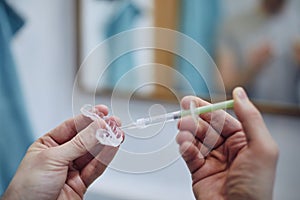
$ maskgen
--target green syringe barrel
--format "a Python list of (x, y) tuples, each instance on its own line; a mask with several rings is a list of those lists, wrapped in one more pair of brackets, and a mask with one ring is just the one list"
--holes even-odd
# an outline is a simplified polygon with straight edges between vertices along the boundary
[[(234, 102), (234, 100), (228, 100), (226, 101), (225, 101), (200, 107), (196, 107), (194, 113), (198, 115), (205, 113), (211, 112), (222, 109), (226, 109), (233, 108)], [(191, 115), (191, 110), (184, 110), (182, 111), (181, 112), (181, 117), (182, 117), (186, 116)]]

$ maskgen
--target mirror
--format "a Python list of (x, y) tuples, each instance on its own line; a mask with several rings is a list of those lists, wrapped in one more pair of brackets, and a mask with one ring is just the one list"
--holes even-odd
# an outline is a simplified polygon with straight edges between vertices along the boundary
[[(219, 1), (215, 0), (207, 2), (200, 1), (160, 0), (145, 1), (141, 0), (122, 1), (114, 0), (79, 0), (78, 5), (79, 59), (78, 63), (82, 64), (79, 75), (81, 88), (89, 92), (104, 93), (113, 91), (136, 94), (144, 98), (166, 99), (170, 100), (188, 94), (196, 94), (209, 100), (216, 99), (230, 98), (230, 92), (236, 85), (243, 85), (247, 90), (250, 96), (263, 111), (296, 115), (300, 114), (300, 17), (297, 11), (300, 6), (298, 0), (261, 0), (257, 1), (247, 0), (239, 2), (232, 0)], [(160, 27), (180, 31), (175, 34), (164, 34), (164, 38), (160, 42), (166, 44), (166, 49), (155, 48), (160, 39), (159, 32), (144, 27)], [(191, 48), (189, 41), (181, 38), (181, 32), (204, 48), (203, 51)], [(197, 66), (183, 55), (198, 57)], [(121, 32), (136, 29), (127, 35)], [(175, 51), (166, 51), (169, 47)], [(126, 48), (132, 50), (126, 52)], [(158, 63), (160, 67), (152, 63)], [(119, 40), (118, 35), (123, 38)], [(123, 54), (117, 56), (118, 52)]]

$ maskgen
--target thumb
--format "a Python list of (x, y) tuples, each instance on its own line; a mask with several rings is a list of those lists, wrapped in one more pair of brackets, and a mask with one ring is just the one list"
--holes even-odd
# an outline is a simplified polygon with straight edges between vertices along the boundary
[(96, 131), (100, 128), (106, 129), (105, 128), (105, 122), (101, 119), (99, 119), (90, 124), (90, 125), (80, 132), (74, 137), (69, 141), (63, 144), (56, 149), (56, 150), (60, 152), (57, 152), (61, 159), (65, 161), (72, 161), (87, 153), (92, 150), (92, 148), (99, 144), (99, 143), (96, 137)]
[(252, 143), (256, 144), (260, 144), (270, 137), (270, 135), (265, 125), (262, 117), (260, 113), (257, 109), (248, 98), (246, 93), (243, 88), (239, 87), (234, 89), (233, 93), (234, 103), (234, 111), (242, 125), (244, 131), (249, 144), (250, 146)]

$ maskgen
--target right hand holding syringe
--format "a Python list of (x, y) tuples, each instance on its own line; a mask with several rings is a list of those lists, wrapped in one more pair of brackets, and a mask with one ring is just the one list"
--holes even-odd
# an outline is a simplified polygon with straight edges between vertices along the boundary
[(234, 101), (233, 100), (229, 100), (227, 101), (221, 102), (205, 106), (199, 107), (195, 107), (195, 106), (192, 101), (191, 103), (190, 110), (181, 110), (164, 114), (151, 117), (137, 119), (136, 121), (130, 124), (120, 127), (122, 130), (127, 129), (134, 129), (136, 128), (141, 129), (154, 125), (173, 121), (182, 118), (182, 117), (190, 115), (194, 117), (204, 113), (210, 112), (221, 109), (225, 109), (232, 108), (233, 106)]

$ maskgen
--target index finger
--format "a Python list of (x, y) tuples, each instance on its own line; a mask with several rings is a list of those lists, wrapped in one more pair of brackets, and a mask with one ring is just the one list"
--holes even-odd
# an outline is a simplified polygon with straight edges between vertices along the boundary
[[(52, 130), (47, 134), (44, 136), (50, 136), (56, 143), (61, 144), (62, 144), (68, 141), (72, 138), (79, 132), (88, 126), (93, 121), (89, 118), (85, 116), (81, 114), (64, 122), (60, 125), (54, 129)], [(96, 110), (105, 115), (109, 114), (108, 113), (108, 108), (104, 105), (98, 105), (94, 107), (97, 109)]]
[[(200, 117), (207, 122), (219, 133), (223, 135), (221, 136), (227, 137), (231, 136), (234, 133), (243, 129), (240, 123), (240, 122), (230, 115), (223, 110), (217, 110), (217, 111), (201, 114)], [(207, 106), (205, 105), (210, 105), (210, 103), (198, 97), (192, 96), (187, 96), (182, 99), (181, 104), (183, 109), (189, 109), (191, 100), (195, 103), (196, 107)]]

